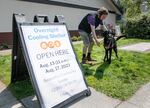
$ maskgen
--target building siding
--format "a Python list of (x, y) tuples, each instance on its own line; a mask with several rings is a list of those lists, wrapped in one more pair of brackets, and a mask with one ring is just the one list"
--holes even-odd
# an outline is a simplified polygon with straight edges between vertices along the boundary
[[(33, 20), (34, 15), (39, 14), (41, 14), (48, 15), (50, 22), (53, 22), (55, 14), (56, 15), (64, 15), (67, 26), (70, 31), (74, 31), (77, 30), (78, 26), (78, 25), (83, 17), (88, 13), (91, 12), (96, 12), (92, 10), (81, 9), (69, 7), (54, 5), (47, 4), (43, 4), (32, 2), (23, 1), (19, 0), (0, 0), (0, 11), (1, 15), (0, 26), (0, 35), (1, 37), (5, 35), (3, 33), (5, 32), (6, 34), (12, 32), (12, 14), (15, 13), (21, 13), (25, 14), (27, 22), (32, 22)], [(110, 0), (87, 0), (88, 1), (84, 4), (81, 5), (89, 6), (89, 5), (95, 8), (100, 8), (98, 7), (104, 6), (108, 8), (110, 10), (116, 12), (116, 8), (108, 1)], [(105, 24), (111, 23), (111, 24), (115, 25), (116, 16), (114, 13), (110, 13), (108, 17), (105, 22)], [(81, 0), (84, 1), (86, 1), (85, 0)], [(10, 34), (9, 36), (11, 36)], [(2, 42), (1, 40), (0, 42)]]

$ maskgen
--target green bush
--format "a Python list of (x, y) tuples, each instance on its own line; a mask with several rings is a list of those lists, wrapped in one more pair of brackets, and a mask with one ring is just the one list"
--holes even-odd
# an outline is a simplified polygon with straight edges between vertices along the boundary
[(150, 13), (148, 14), (141, 14), (140, 16), (133, 18), (131, 18), (127, 19), (126, 30), (125, 31), (128, 37), (140, 38), (145, 39), (150, 39)]
[(81, 37), (79, 36), (72, 36), (71, 39), (73, 41), (80, 41), (81, 39)]
[(122, 34), (125, 34), (125, 29), (126, 25), (124, 21), (120, 20), (117, 20), (116, 24), (119, 25), (120, 29)]
[(78, 41), (81, 41), (81, 37), (79, 35), (78, 37)]
[(9, 48), (7, 43), (4, 43), (0, 44), (0, 50), (8, 49)]

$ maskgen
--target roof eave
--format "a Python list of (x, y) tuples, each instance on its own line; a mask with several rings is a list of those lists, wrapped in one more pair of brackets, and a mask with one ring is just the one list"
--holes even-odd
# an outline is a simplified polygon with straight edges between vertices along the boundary
[(112, 0), (111, 1), (113, 4), (118, 10), (121, 14), (122, 16), (123, 14), (123, 12), (121, 8)]

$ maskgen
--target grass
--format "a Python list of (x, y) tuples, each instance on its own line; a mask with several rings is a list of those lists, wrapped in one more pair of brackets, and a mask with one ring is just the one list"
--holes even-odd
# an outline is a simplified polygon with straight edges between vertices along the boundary
[(19, 99), (21, 99), (25, 97), (30, 96), (34, 94), (34, 91), (32, 86), (30, 80), (27, 80), (14, 83), (10, 83), (11, 77), (11, 56), (9, 55), (5, 56), (0, 56), (0, 80), (5, 83), (8, 87), (8, 89), (10, 89), (13, 94)]
[(4, 83), (8, 85), (10, 83), (10, 79), (11, 73), (10, 75), (11, 67), (11, 56), (9, 55), (7, 56), (0, 56), (0, 80), (4, 82)]
[[(104, 52), (103, 46), (102, 46), (99, 48), (95, 46), (94, 45), (94, 50), (92, 55), (94, 59), (98, 60), (96, 61), (98, 62), (93, 65), (87, 65), (89, 64), (83, 65), (83, 68), (85, 73), (86, 79), (89, 85), (90, 86), (94, 88), (98, 91), (102, 92), (109, 96), (122, 100), (125, 100), (129, 98), (144, 84), (150, 81), (150, 58), (150, 54), (133, 52), (119, 50), (119, 59), (116, 59), (113, 53), (112, 62), (110, 65), (106, 63), (103, 62)], [(125, 40), (120, 40), (118, 41), (118, 45), (125, 45), (133, 43), (142, 42), (150, 42), (150, 40), (132, 39), (123, 39)], [(81, 61), (82, 51), (82, 44), (75, 46), (75, 50), (80, 61)]]
[(10, 84), (8, 87), (14, 95), (16, 97), (18, 98), (16, 99), (21, 99), (35, 94), (35, 93), (32, 86), (30, 81), (28, 80), (24, 80), (26, 81), (22, 81)]
[[(140, 53), (125, 51), (119, 50), (119, 59), (115, 59), (114, 53), (112, 58), (112, 62), (110, 65), (106, 63), (103, 62), (104, 50), (102, 44), (101, 47), (94, 46), (92, 57), (98, 60), (95, 64), (91, 65), (85, 64), (87, 65), (83, 65), (84, 73), (89, 86), (93, 87), (94, 88), (98, 91), (102, 92), (109, 96), (122, 100), (125, 100), (132, 96), (142, 85), (150, 81), (150, 53)], [(18, 82), (14, 84), (10, 84), (10, 71), (11, 57), (9, 56), (0, 56), (0, 80), (7, 84), (9, 88), (18, 99), (20, 99), (34, 94), (34, 92), (31, 84), (29, 80)], [(118, 45), (125, 45), (133, 43), (142, 42), (150, 42), (150, 40), (132, 39), (122, 39), (118, 41)], [(82, 44), (77, 44), (79, 45), (74, 45), (79, 61), (81, 61), (82, 51)]]

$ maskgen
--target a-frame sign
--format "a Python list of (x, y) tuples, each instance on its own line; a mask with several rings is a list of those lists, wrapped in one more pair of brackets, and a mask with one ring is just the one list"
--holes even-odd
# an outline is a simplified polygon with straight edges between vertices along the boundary
[(62, 108), (79, 98), (86, 96), (88, 96), (91, 94), (90, 90), (86, 84), (84, 76), (82, 72), (82, 69), (76, 55), (72, 45), (68, 31), (66, 25), (61, 23), (28, 23), (22, 22), (24, 23), (17, 23), (17, 27), (19, 36), (19, 41), (22, 48), (21, 49), (28, 71), (30, 77), (38, 99), (40, 103), (41, 108)]
[(12, 70), (11, 75), (11, 83), (15, 83), (13, 82), (24, 80), (29, 78), (27, 67), (26, 67), (24, 59), (22, 52), (22, 48), (21, 43), (19, 40), (20, 40), (19, 29), (18, 31), (19, 23), (23, 23), (26, 22), (25, 15), (23, 14), (13, 14), (12, 28), (13, 34), (13, 43), (12, 58), (12, 67), (11, 72)]

